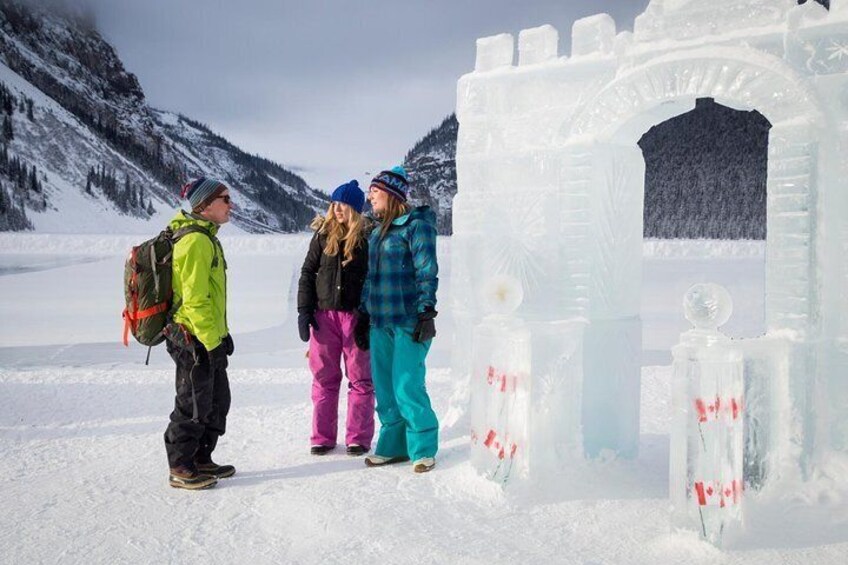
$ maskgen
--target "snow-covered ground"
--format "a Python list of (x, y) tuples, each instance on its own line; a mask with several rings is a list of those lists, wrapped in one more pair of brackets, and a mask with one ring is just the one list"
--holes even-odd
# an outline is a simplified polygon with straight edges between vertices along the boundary
[[(371, 470), (339, 451), (323, 458), (309, 456), (310, 377), (292, 319), (293, 284), (308, 240), (303, 236), (225, 236), (230, 276), (230, 321), (238, 348), (230, 372), (233, 402), (227, 435), (222, 438), (215, 459), (238, 466), (238, 474), (209, 491), (194, 493), (169, 489), (162, 436), (173, 401), (172, 364), (162, 348), (154, 349), (149, 366), (144, 365), (145, 348), (121, 346), (122, 265), (127, 246), (138, 237), (0, 235), (0, 494), (0, 563), (179, 563), (195, 560), (210, 563), (333, 563), (355, 561), (395, 563), (848, 563), (848, 466), (834, 460), (831, 472), (755, 508), (746, 540), (723, 552), (699, 541), (694, 533), (670, 531), (668, 517), (669, 347), (686, 327), (680, 303), (688, 284), (713, 280), (729, 287), (738, 308), (726, 330), (732, 335), (747, 336), (763, 332), (763, 248), (757, 244), (647, 243), (643, 308), (645, 326), (640, 457), (636, 461), (599, 464), (586, 485), (548, 484), (507, 491), (477, 476), (469, 464), (467, 429), (444, 428), (436, 471), (419, 477), (406, 465)], [(450, 374), (449, 240), (442, 240), (439, 333), (429, 361), (428, 385), (437, 413), (446, 415), (455, 386)], [(841, 472), (841, 483), (830, 482)]]

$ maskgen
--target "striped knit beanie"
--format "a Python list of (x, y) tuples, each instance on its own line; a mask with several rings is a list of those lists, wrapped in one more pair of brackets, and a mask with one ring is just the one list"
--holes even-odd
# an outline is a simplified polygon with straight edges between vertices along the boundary
[(402, 202), (406, 202), (409, 189), (408, 178), (406, 171), (402, 166), (395, 166), (392, 169), (380, 172), (372, 181), (370, 186), (375, 187), (388, 193), (397, 198)]
[(217, 179), (201, 177), (191, 181), (183, 186), (181, 196), (189, 202), (193, 211), (201, 211), (215, 198), (225, 190), (227, 190), (227, 186)]

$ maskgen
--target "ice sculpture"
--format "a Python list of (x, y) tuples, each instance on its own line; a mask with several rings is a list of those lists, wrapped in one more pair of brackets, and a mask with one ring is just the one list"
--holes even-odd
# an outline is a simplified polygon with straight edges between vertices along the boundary
[[(832, 0), (830, 11), (813, 1), (798, 6), (796, 0), (651, 0), (630, 31), (618, 33), (613, 18), (603, 14), (574, 22), (570, 56), (558, 56), (559, 33), (551, 25), (520, 31), (517, 43), (510, 33), (477, 40), (476, 69), (458, 80), (457, 194), (454, 209), (452, 301), (456, 331), (453, 366), (460, 375), (472, 375), (472, 335), (486, 314), (479, 292), (491, 277), (505, 274), (519, 281), (525, 298), (514, 314), (527, 325), (532, 359), (531, 410), (534, 416), (538, 389), (545, 388), (549, 399), (530, 426), (531, 443), (551, 442), (541, 453), (571, 454), (575, 437), (589, 457), (607, 453), (633, 457), (638, 447), (641, 248), (644, 164), (636, 142), (651, 126), (693, 109), (697, 98), (710, 98), (732, 108), (758, 111), (770, 121), (767, 193), (766, 336), (738, 344), (745, 353), (746, 391), (763, 400), (746, 450), (753, 451), (759, 486), (791, 473), (806, 477), (823, 450), (848, 451), (848, 236), (848, 193), (842, 186), (848, 170), (848, 0)], [(582, 430), (558, 429), (581, 413)]]
[(526, 478), (528, 473), (528, 426), (530, 418), (530, 394), (531, 356), (529, 332), (523, 322), (512, 315), (521, 302), (523, 293), (520, 283), (510, 276), (492, 277), (482, 291), (487, 311), (492, 312), (475, 329), (473, 339), (473, 366), (471, 390), (471, 460), (476, 469), (489, 478), (505, 483), (512, 478)]
[[(535, 351), (531, 345), (531, 331), (528, 325), (513, 314), (523, 300), (523, 287), (521, 281), (509, 275), (496, 275), (483, 285), (481, 300), (488, 314), (474, 329), (472, 343), (471, 399), (470, 408), (471, 430), (471, 461), (475, 468), (486, 477), (505, 484), (513, 480), (549, 476), (563, 460), (575, 459), (580, 445), (580, 390), (582, 373), (581, 350), (583, 329), (581, 323), (548, 324), (536, 330), (538, 347)], [(559, 353), (553, 359), (549, 352)]]
[(744, 362), (741, 350), (717, 329), (729, 319), (732, 309), (731, 297), (723, 287), (713, 284), (698, 284), (689, 289), (684, 298), (684, 310), (687, 318), (696, 328), (681, 335), (681, 341), (673, 350), (672, 406), (673, 410), (670, 450), (670, 492), (673, 508), (672, 519), (675, 526), (696, 529), (703, 538), (717, 545), (721, 545), (725, 535), (730, 534), (742, 524), (744, 418), (745, 406), (743, 375)]
[(528, 473), (528, 426), (530, 418), (530, 394), (531, 356), (529, 332), (523, 322), (510, 314), (521, 301), (520, 285), (514, 280), (501, 277), (490, 282), (485, 292), (490, 309), (503, 312), (487, 316), (475, 329), (473, 340), (473, 365), (471, 399), (471, 460), (476, 469), (489, 478), (505, 483), (513, 478), (526, 478)]

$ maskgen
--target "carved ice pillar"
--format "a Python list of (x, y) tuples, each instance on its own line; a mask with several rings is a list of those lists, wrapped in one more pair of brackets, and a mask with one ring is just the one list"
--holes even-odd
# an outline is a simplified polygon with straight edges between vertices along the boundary
[(848, 455), (848, 354), (848, 212), (848, 194), (845, 189), (844, 180), (848, 174), (848, 121), (842, 121), (839, 141), (828, 148), (831, 159), (827, 177), (823, 180), (827, 189), (822, 196), (821, 205), (829, 234), (826, 238), (824, 257), (820, 260), (823, 282), (828, 291), (823, 302), (823, 316), (825, 324), (825, 340), (823, 360), (823, 376), (827, 402), (827, 432), (829, 448)]
[(644, 160), (638, 147), (607, 144), (591, 145), (592, 154), (591, 165), (588, 170), (591, 216), (588, 247), (590, 256), (589, 323), (585, 336), (583, 398), (583, 437), (585, 453), (590, 457), (607, 456), (634, 457), (638, 454), (641, 363), (641, 339), (642, 325), (640, 316), (644, 185)]
[(815, 342), (820, 336), (820, 286), (817, 279), (817, 217), (820, 164), (818, 133), (814, 125), (789, 123), (775, 125), (770, 132), (768, 164), (767, 195), (766, 284), (766, 320), (769, 335), (788, 335), (791, 350), (789, 382), (792, 407), (792, 441), (797, 461), (803, 470), (808, 468), (817, 443), (816, 433), (815, 396), (820, 386), (817, 367), (819, 362)]
[(728, 532), (736, 533), (742, 525), (744, 430), (746, 415), (743, 372), (744, 364), (741, 349), (717, 329), (729, 320), (733, 304), (725, 288), (714, 284), (696, 284), (688, 290), (684, 299), (684, 309), (687, 319), (696, 327), (681, 335), (681, 342), (673, 348), (672, 405), (673, 414), (670, 444), (670, 492), (672, 504), (672, 522), (675, 526), (697, 530), (704, 539), (720, 547)]

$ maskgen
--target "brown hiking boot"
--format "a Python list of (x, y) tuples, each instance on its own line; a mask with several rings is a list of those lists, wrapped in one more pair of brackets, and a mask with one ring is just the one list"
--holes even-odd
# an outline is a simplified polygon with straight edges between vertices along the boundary
[(199, 473), (204, 474), (211, 475), (219, 479), (233, 476), (236, 472), (235, 466), (229, 465), (219, 465), (210, 460), (209, 462), (201, 463), (196, 463), (196, 467)]
[(186, 467), (170, 468), (169, 483), (170, 487), (192, 490), (199, 490), (214, 487), (217, 483), (217, 477), (207, 474), (200, 473), (196, 470), (190, 469)]

